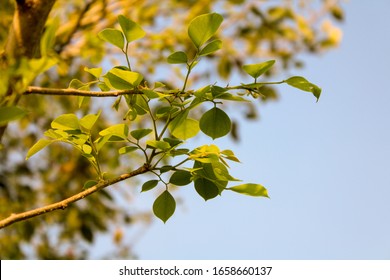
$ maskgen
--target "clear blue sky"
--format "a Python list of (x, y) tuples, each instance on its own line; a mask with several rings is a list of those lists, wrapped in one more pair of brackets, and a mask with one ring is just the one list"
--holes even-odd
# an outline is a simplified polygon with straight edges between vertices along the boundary
[[(306, 66), (303, 71), (290, 74), (304, 76), (322, 87), (324, 92), (318, 104), (314, 97), (285, 86), (280, 87), (281, 101), (260, 107), (262, 117), (260, 121), (247, 123), (241, 127), (242, 141), (238, 144), (224, 141), (218, 143), (221, 147), (233, 149), (244, 164), (233, 166), (233, 174), (247, 182), (258, 182), (268, 187), (271, 199), (262, 199), (225, 192), (221, 197), (205, 202), (190, 187), (175, 194), (184, 200), (177, 208), (174, 216), (165, 224), (156, 219), (133, 248), (140, 259), (390, 259), (390, 95), (388, 83), (390, 83), (390, 19), (388, 15), (390, 1), (349, 1), (344, 5), (347, 18), (342, 26), (344, 35), (340, 48), (322, 56), (305, 58)], [(151, 201), (141, 195), (139, 204), (145, 202), (150, 206)]]

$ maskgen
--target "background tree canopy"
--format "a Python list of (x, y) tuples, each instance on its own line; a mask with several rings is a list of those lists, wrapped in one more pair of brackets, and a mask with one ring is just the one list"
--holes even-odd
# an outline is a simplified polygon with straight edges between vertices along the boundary
[[(187, 34), (187, 27), (196, 16), (215, 11), (224, 17), (218, 37), (223, 43), (223, 47), (217, 52), (203, 58), (201, 64), (192, 74), (188, 82), (189, 87), (222, 81), (227, 84), (233, 75), (243, 75), (242, 66), (259, 61), (276, 60), (275, 68), (266, 73), (268, 79), (285, 70), (303, 66), (301, 55), (307, 53), (317, 54), (338, 46), (342, 34), (333, 22), (343, 20), (343, 13), (338, 1), (318, 1), (314, 2), (296, 1), (165, 1), (163, 6), (159, 1), (110, 1), (105, 0), (85, 1), (55, 1), (46, 23), (46, 30), (58, 25), (54, 38), (45, 38), (52, 41), (57, 64), (37, 77), (32, 77), (32, 85), (54, 88), (67, 88), (72, 78), (87, 82), (91, 80), (91, 74), (83, 70), (85, 66), (92, 68), (101, 65), (105, 68), (126, 64), (122, 53), (114, 46), (106, 44), (97, 34), (106, 28), (118, 27), (118, 15), (124, 15), (138, 23), (146, 32), (146, 36), (141, 40), (133, 42), (129, 50), (132, 66), (144, 75), (146, 81), (161, 81), (172, 89), (180, 87), (185, 77), (180, 68), (167, 64), (167, 57), (175, 51), (184, 50), (191, 58), (196, 53)], [(95, 170), (80, 153), (64, 145), (51, 145), (30, 161), (24, 161), (27, 152), (59, 114), (72, 113), (82, 116), (102, 110), (97, 127), (99, 131), (113, 124), (123, 122), (124, 108), (118, 107), (119, 114), (111, 110), (112, 101), (84, 102), (80, 107), (78, 97), (70, 97), (27, 95), (20, 99), (19, 106), (27, 108), (28, 114), (17, 122), (9, 123), (2, 140), (2, 148), (0, 152), (0, 217), (4, 217), (66, 198), (79, 191), (85, 182), (95, 177)], [(22, 259), (26, 258), (55, 259), (88, 258), (91, 247), (99, 234), (112, 235), (112, 243), (107, 246), (107, 255), (101, 257), (132, 257), (131, 249), (123, 238), (123, 231), (129, 226), (147, 225), (152, 220), (152, 212), (145, 212), (132, 208), (131, 203), (143, 182), (132, 179), (96, 193), (73, 205), (65, 211), (55, 212), (16, 224), (0, 231), (0, 258), (5, 259)], [(135, 155), (129, 160), (118, 157), (115, 149), (107, 149), (99, 155), (105, 170), (118, 174), (137, 168), (143, 160)], [(16, 4), (12, 1), (1, 0), (0, 21), (0, 50), (6, 48)], [(1, 60), (0, 94), (2, 100), (8, 86), (14, 82), (8, 79), (10, 65)], [(261, 103), (277, 99), (278, 94), (274, 87), (264, 86), (262, 90)], [(245, 105), (245, 117), (250, 120), (258, 116), (257, 107), (250, 103)], [(238, 121), (233, 120), (231, 135), (235, 140), (239, 138)], [(45, 50), (41, 49), (30, 55), (38, 58)], [(142, 128), (149, 124), (139, 121), (137, 127)], [(21, 2), (46, 2), (37, 0)]]

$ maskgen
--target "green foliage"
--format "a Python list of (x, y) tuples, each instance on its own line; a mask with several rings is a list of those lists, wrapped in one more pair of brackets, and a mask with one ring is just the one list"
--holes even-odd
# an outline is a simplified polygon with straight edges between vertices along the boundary
[(188, 30), (188, 34), (194, 44), (198, 49), (215, 34), (221, 24), (223, 20), (222, 16), (216, 13), (212, 13), (210, 14), (200, 15), (192, 20), (189, 26)]
[(138, 24), (133, 21), (122, 15), (118, 15), (118, 20), (122, 30), (127, 42), (131, 42), (140, 39), (144, 37), (146, 33), (145, 32)]
[[(227, 1), (218, 6), (224, 16), (224, 29), (219, 29), (198, 48), (182, 28), (194, 18), (215, 8), (216, 1), (186, 1), (166, 0), (162, 6), (160, 1), (140, 1), (130, 7), (127, 1), (106, 0), (106, 6), (99, 1), (58, 1), (51, 14), (60, 14), (58, 26), (55, 19), (48, 20), (36, 59), (24, 58), (17, 62), (3, 60), (3, 49), (9, 33), (15, 6), (14, 1), (5, 0), (0, 11), (0, 107), (13, 107), (12, 102), (21, 96), (7, 96), (11, 86), (20, 95), (31, 85), (54, 88), (63, 87), (71, 81), (69, 88), (87, 91), (99, 89), (106, 92), (116, 90), (105, 76), (109, 62), (125, 71), (131, 71), (130, 60), (134, 71), (145, 76), (138, 86), (134, 86), (122, 79), (130, 91), (139, 92), (137, 96), (121, 96), (111, 103), (117, 112), (108, 109), (111, 98), (97, 101), (89, 97), (53, 97), (34, 95), (22, 96), (17, 106), (29, 114), (10, 125), (6, 132), (0, 156), (0, 162), (4, 163), (0, 171), (0, 216), (4, 217), (68, 197), (99, 182), (97, 171), (81, 152), (70, 143), (49, 137), (39, 140), (47, 126), (63, 112), (74, 112), (79, 119), (80, 129), (85, 135), (90, 127), (91, 139), (97, 150), (100, 167), (104, 178), (112, 178), (137, 167), (152, 157), (153, 171), (146, 177), (141, 177), (121, 183), (132, 186), (102, 190), (65, 211), (56, 212), (19, 223), (0, 231), (1, 259), (27, 258), (40, 259), (74, 258), (79, 259), (89, 258), (90, 249), (85, 242), (92, 242), (100, 232), (112, 237), (116, 246), (107, 246), (102, 257), (126, 258), (133, 257), (125, 239), (121, 238), (122, 226), (149, 220), (151, 213), (135, 208), (130, 212), (127, 204), (118, 203), (117, 197), (128, 197), (135, 187), (150, 179), (156, 179), (160, 182), (153, 191), (158, 192), (166, 186), (174, 197), (178, 184), (194, 185), (196, 171), (193, 166), (195, 160), (208, 163), (216, 159), (225, 166), (239, 160), (230, 150), (217, 151), (209, 144), (193, 150), (186, 147), (187, 132), (178, 139), (170, 132), (171, 125), (182, 111), (189, 111), (182, 120), (184, 131), (201, 118), (211, 106), (216, 106), (228, 114), (238, 106), (244, 107), (244, 116), (252, 118), (258, 115), (256, 103), (276, 100), (283, 88), (267, 82), (275, 74), (305, 66), (301, 58), (336, 48), (342, 35), (336, 24), (345, 17), (338, 1), (304, 1), (297, 6), (283, 0), (265, 4), (260, 1)], [(228, 79), (238, 72), (245, 73), (242, 65), (270, 60), (276, 60), (274, 68), (253, 82), (232, 86)], [(179, 59), (179, 64), (188, 76), (184, 84), (176, 68), (166, 64), (167, 56), (176, 50), (182, 50), (188, 60)], [(27, 156), (42, 150), (41, 144), (47, 147), (44, 155), (33, 156), (27, 163), (14, 156), (37, 143)], [(138, 41), (142, 32), (129, 20), (117, 25), (117, 14), (123, 14), (137, 21), (149, 34)], [(82, 123), (82, 115), (95, 115), (99, 107), (104, 107), (104, 112), (92, 126)], [(127, 128), (122, 125), (122, 133), (102, 136), (98, 132), (121, 123), (123, 118)], [(170, 149), (160, 150), (145, 145), (147, 140), (169, 142)], [(111, 42), (97, 36), (102, 30), (117, 27)], [(236, 120), (227, 136), (238, 140), (241, 121)], [(150, 133), (138, 138), (132, 133), (139, 129), (151, 129)], [(224, 78), (223, 82), (202, 86), (202, 82)], [(174, 173), (188, 172), (182, 181)], [(105, 69), (92, 67), (104, 62)], [(85, 154), (93, 147), (83, 146)], [(125, 55), (126, 61), (120, 59), (117, 53)], [(58, 66), (46, 71), (57, 62)]]
[(274, 65), (275, 61), (276, 60), (272, 60), (257, 64), (255, 64), (244, 65), (242, 69), (256, 80), (259, 76), (260, 76), (266, 72)]
[(165, 190), (161, 195), (157, 197), (157, 198), (153, 204), (153, 211), (155, 215), (165, 223), (173, 214), (175, 212), (176, 204), (175, 200), (169, 191)]
[(319, 87), (314, 84), (311, 83), (304, 78), (299, 76), (295, 76), (290, 78), (285, 81), (287, 84), (291, 86), (307, 92), (312, 92), (313, 94), (317, 99), (317, 102), (320, 97), (321, 91), (321, 90)]
[(215, 107), (204, 113), (199, 123), (201, 131), (207, 135), (214, 139), (224, 136), (230, 132), (231, 128), (231, 121), (228, 115), (222, 110), (216, 107)]
[(259, 184), (252, 184), (248, 183), (250, 184), (243, 184), (227, 188), (227, 190), (230, 190), (239, 193), (252, 196), (256, 196), (269, 197), (268, 194), (267, 189), (263, 186)]
[(182, 51), (177, 51), (168, 56), (167, 61), (171, 64), (187, 64), (188, 62), (188, 58), (186, 53)]
[(112, 44), (116, 46), (122, 50), (124, 49), (125, 43), (124, 37), (122, 32), (116, 29), (110, 28), (108, 28), (103, 30), (98, 34), (100, 38), (107, 42)]
[[(100, 167), (99, 153), (110, 143), (123, 143), (117, 150), (117, 154), (126, 155), (137, 153), (143, 158), (152, 175), (158, 177), (145, 182), (142, 186), (141, 193), (158, 187), (158, 185), (165, 186), (165, 190), (158, 196), (153, 205), (153, 213), (165, 223), (174, 214), (176, 202), (169, 190), (171, 185), (184, 186), (193, 183), (196, 191), (205, 201), (219, 196), (226, 189), (245, 195), (268, 197), (267, 191), (262, 185), (249, 183), (228, 187), (230, 182), (240, 181), (230, 175), (228, 161), (240, 162), (231, 150), (221, 150), (215, 145), (204, 145), (191, 151), (181, 147), (189, 139), (196, 136), (201, 131), (213, 140), (228, 135), (232, 127), (230, 117), (220, 104), (224, 102), (250, 102), (243, 96), (256, 97), (261, 96), (261, 89), (263, 85), (284, 83), (302, 90), (312, 92), (318, 99), (320, 89), (302, 77), (294, 77), (278, 82), (257, 82), (257, 79), (274, 65), (275, 61), (271, 60), (257, 64), (244, 65), (243, 70), (255, 79), (255, 83), (222, 87), (215, 85), (208, 85), (200, 89), (186, 91), (187, 82), (192, 70), (197, 66), (200, 58), (220, 50), (223, 42), (219, 39), (208, 42), (216, 33), (223, 20), (221, 15), (214, 13), (197, 16), (189, 23), (188, 34), (197, 51), (190, 61), (190, 53), (178, 51), (168, 56), (168, 64), (186, 64), (187, 72), (182, 89), (166, 89), (163, 83), (157, 82), (153, 88), (149, 87), (141, 74), (130, 70), (130, 65), (114, 67), (102, 76), (102, 68), (83, 68), (97, 80), (86, 83), (73, 79), (69, 87), (88, 90), (92, 84), (98, 84), (101, 90), (135, 90), (124, 96), (127, 112), (124, 118), (130, 120), (130, 124), (123, 123), (115, 124), (94, 133), (93, 129), (100, 114), (90, 114), (80, 119), (74, 114), (65, 114), (57, 117), (51, 124), (51, 128), (44, 134), (50, 139), (40, 139), (28, 152), (27, 159), (50, 144), (56, 142), (64, 142), (72, 145), (91, 163), (97, 174), (97, 180), (102, 180), (105, 174)], [(114, 29), (106, 29), (99, 33), (100, 38), (123, 50), (127, 62), (129, 59), (126, 44), (143, 37), (145, 33), (139, 25), (124, 16), (118, 16), (122, 31)], [(138, 128), (133, 126), (131, 122), (138, 120), (151, 122), (151, 128)], [(201, 104), (211, 103), (215, 106), (200, 115), (198, 110)], [(113, 105), (118, 109), (122, 100), (121, 96)], [(95, 179), (84, 184), (85, 189), (92, 186)], [(177, 157), (181, 158), (178, 163), (166, 165)], [(87, 230), (83, 230), (85, 237), (89, 240), (90, 236)], [(157, 109), (151, 109), (157, 103)], [(192, 167), (187, 165), (192, 161)]]

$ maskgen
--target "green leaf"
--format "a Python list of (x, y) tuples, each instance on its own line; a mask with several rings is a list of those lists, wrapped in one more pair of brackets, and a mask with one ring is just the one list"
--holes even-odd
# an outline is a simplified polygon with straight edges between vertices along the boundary
[(265, 62), (257, 64), (251, 64), (245, 65), (243, 66), (243, 70), (251, 76), (256, 79), (260, 76), (266, 72), (274, 65), (275, 61), (276, 60), (270, 60)]
[(224, 136), (230, 132), (231, 128), (231, 121), (228, 115), (222, 110), (216, 107), (215, 107), (204, 113), (200, 120), (199, 125), (202, 132), (214, 139)]
[(291, 86), (307, 92), (312, 92), (313, 94), (317, 99), (317, 102), (320, 97), (322, 89), (320, 88), (314, 84), (310, 83), (309, 81), (302, 77), (298, 76), (294, 76), (284, 81)]
[(99, 132), (99, 135), (105, 137), (105, 136), (109, 136), (111, 138), (107, 138), (111, 141), (118, 141), (127, 140), (128, 134), (128, 126), (125, 124), (117, 124), (112, 126), (111, 126)]
[(178, 139), (170, 138), (163, 138), (163, 141), (167, 142), (167, 144), (168, 142), (170, 146), (173, 147), (177, 146), (183, 143), (183, 141)]
[(171, 114), (171, 115), (179, 111), (179, 109), (175, 107), (169, 106), (165, 106), (167, 107), (161, 107), (157, 108), (156, 112), (156, 116), (157, 118), (161, 118), (167, 116)]
[(98, 114), (91, 114), (87, 115), (82, 118), (81, 118), (79, 123), (82, 130), (86, 132), (90, 132), (90, 131), (95, 124), (100, 115), (100, 111)]
[(188, 58), (186, 53), (182, 51), (177, 51), (168, 56), (167, 61), (171, 64), (186, 64), (188, 62)]
[(91, 68), (85, 67), (84, 70), (85, 71), (89, 73), (95, 77), (95, 78), (99, 78), (100, 77), (102, 72), (102, 68)]
[(118, 18), (119, 23), (124, 34), (126, 38), (127, 42), (131, 42), (141, 38), (145, 36), (145, 32), (138, 24), (133, 21), (122, 15), (119, 15)]
[(188, 171), (182, 170), (180, 170), (173, 173), (169, 181), (169, 183), (179, 186), (184, 186), (190, 184), (192, 180), (192, 174)]
[(215, 40), (209, 43), (203, 48), (199, 54), (201, 56), (205, 56), (215, 52), (220, 49), (221, 49), (222, 45), (222, 41), (220, 40)]
[(143, 78), (143, 76), (139, 73), (121, 69), (119, 68), (113, 68), (103, 76), (106, 79), (105, 82), (110, 85), (114, 88), (119, 90), (123, 90), (132, 89), (137, 86), (142, 82)]
[(2, 126), (11, 121), (17, 120), (25, 116), (26, 112), (22, 108), (15, 106), (12, 106), (8, 107), (0, 107), (0, 126)]
[(233, 151), (229, 150), (225, 150), (221, 151), (221, 154), (223, 154), (225, 158), (231, 160), (231, 161), (240, 162), (238, 158), (235, 155)]
[(54, 142), (53, 140), (41, 139), (31, 147), (27, 153), (26, 158), (26, 160), (30, 158), (32, 156), (40, 151), (50, 144)]
[(84, 144), (83, 146), (82, 144), (82, 149), (83, 153), (88, 154), (88, 155), (92, 153), (92, 147), (90, 145)]
[(269, 198), (267, 190), (265, 187), (259, 184), (247, 183), (248, 184), (243, 184), (231, 187), (225, 189), (229, 190), (246, 195), (259, 197), (259, 196), (263, 197), (267, 197)]
[[(226, 168), (223, 164), (219, 162), (207, 163), (203, 163), (196, 160), (193, 167), (197, 170), (195, 171), (194, 172), (195, 176), (193, 176), (197, 179), (202, 178), (212, 182), (218, 189), (218, 194), (222, 193), (226, 187), (230, 179), (226, 177), (230, 177), (235, 180), (235, 179), (230, 176)], [(223, 173), (224, 171), (226, 176), (221, 176), (220, 172), (214, 172), (217, 168), (223, 171)]]
[(146, 140), (146, 144), (151, 147), (154, 148), (159, 149), (165, 151), (170, 149), (171, 148), (169, 144), (169, 143), (162, 141), (152, 140), (148, 140), (147, 142)]
[(134, 130), (130, 132), (131, 136), (135, 138), (137, 140), (139, 140), (144, 137), (151, 133), (154, 130), (150, 129), (136, 129), (138, 130)]
[(176, 203), (172, 195), (166, 190), (155, 200), (155, 201), (153, 205), (153, 211), (155, 215), (165, 223), (172, 216), (175, 211), (176, 205)]
[(200, 129), (199, 127), (199, 123), (197, 120), (191, 119), (184, 119), (180, 124), (175, 126), (175, 128), (171, 131), (172, 135), (179, 139), (181, 139), (185, 140), (193, 137), (197, 135)]
[(83, 188), (83, 189), (87, 189), (92, 187), (96, 185), (97, 183), (98, 185), (98, 181), (94, 180), (89, 180), (85, 182)]
[(138, 147), (132, 146), (127, 146), (120, 148), (118, 151), (120, 155), (121, 155), (133, 152), (134, 151), (138, 150)]
[(70, 83), (69, 84), (68, 88), (79, 89), (86, 86), (84, 83), (77, 79), (72, 79)]
[(185, 110), (176, 116), (174, 120), (170, 123), (169, 128), (171, 134), (176, 137), (176, 138), (185, 140), (189, 138), (194, 137), (199, 131), (199, 125), (198, 121), (191, 119), (187, 119), (188, 114), (188, 110)]
[(143, 184), (141, 192), (149, 191), (150, 190), (156, 187), (159, 181), (160, 180), (151, 180), (149, 181), (148, 181)]
[(165, 165), (160, 168), (160, 173), (162, 174), (172, 170), (173, 168), (173, 166), (169, 165)]
[(219, 193), (219, 189), (217, 185), (213, 182), (207, 179), (203, 178), (199, 178), (194, 181), (194, 183), (195, 189), (200, 196), (206, 201), (210, 199), (215, 198)]
[(124, 40), (123, 33), (119, 30), (111, 28), (107, 28), (98, 33), (99, 38), (116, 46), (122, 50), (124, 49)]
[(106, 91), (110, 91), (110, 87), (106, 84), (103, 82), (101, 82), (97, 84), (98, 86), (101, 90), (101, 91), (106, 92)]
[(194, 44), (198, 49), (208, 40), (215, 34), (221, 24), (223, 20), (222, 16), (216, 13), (210, 13), (208, 14), (201, 15), (193, 19), (190, 23), (188, 30), (188, 34), (190, 38)]
[(79, 120), (75, 114), (64, 114), (62, 115), (61, 115), (54, 120), (52, 121), (51, 126), (54, 129), (65, 130), (63, 131), (70, 130), (76, 130), (80, 129)]

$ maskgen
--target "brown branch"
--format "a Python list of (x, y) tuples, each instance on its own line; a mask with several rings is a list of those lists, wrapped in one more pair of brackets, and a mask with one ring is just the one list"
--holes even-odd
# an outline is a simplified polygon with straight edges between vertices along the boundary
[(135, 94), (142, 94), (142, 91), (137, 89), (124, 90), (110, 91), (105, 92), (91, 91), (74, 89), (68, 88), (69, 89), (47, 88), (31, 86), (24, 92), (24, 95), (38, 94), (43, 95), (49, 95), (72, 96), (79, 96), (102, 97), (114, 97), (122, 95)]
[(63, 42), (60, 42), (60, 43), (56, 48), (57, 53), (60, 54), (62, 51), (71, 41), (76, 32), (78, 31), (81, 26), (81, 23), (85, 15), (90, 9), (92, 5), (97, 1), (95, 0), (91, 0), (90, 2), (86, 4), (82, 10), (80, 12), (77, 18), (77, 20), (73, 27), (72, 26), (71, 30), (68, 35)]
[(97, 184), (68, 198), (58, 202), (32, 210), (16, 214), (12, 214), (8, 217), (0, 221), (0, 229), (11, 225), (14, 223), (25, 220), (51, 212), (57, 210), (62, 210), (66, 209), (69, 205), (90, 195), (100, 190), (116, 183), (138, 175), (145, 173), (149, 171), (149, 166), (146, 164), (129, 173), (123, 174), (113, 179), (100, 182)]

